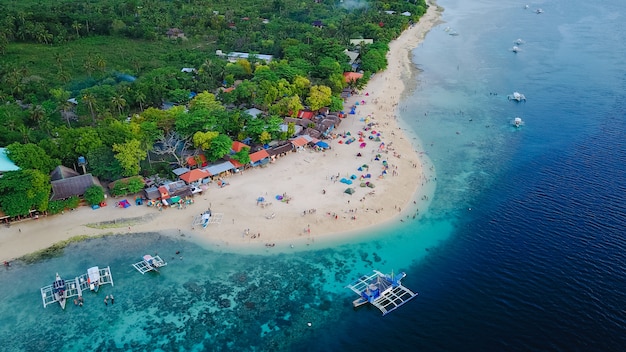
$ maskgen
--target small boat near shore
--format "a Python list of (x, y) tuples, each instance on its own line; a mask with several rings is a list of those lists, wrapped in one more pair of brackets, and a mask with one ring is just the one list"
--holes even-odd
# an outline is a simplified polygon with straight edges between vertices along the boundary
[(40, 289), (43, 302), (44, 308), (53, 303), (58, 302), (62, 309), (65, 309), (67, 300), (68, 296), (69, 297), (65, 280), (62, 279), (60, 275), (56, 273), (55, 281), (50, 285), (43, 287)]
[(152, 256), (148, 254), (143, 256), (142, 261), (133, 264), (133, 267), (143, 274), (147, 272), (152, 271), (159, 272), (159, 268), (168, 265), (159, 255)]
[(525, 95), (518, 92), (513, 92), (513, 93), (507, 96), (508, 100), (513, 100), (518, 102), (525, 101), (526, 101), (526, 99)]
[(515, 53), (518, 53), (520, 50), (521, 49), (517, 46), (513, 46), (510, 50)]
[(89, 287), (91, 291), (98, 292), (100, 284), (100, 275), (99, 268), (96, 266), (88, 269), (88, 278), (87, 278), (89, 285)]
[(60, 276), (57, 272), (56, 274), (56, 278), (53, 284), (54, 296), (55, 301), (59, 302), (60, 305), (62, 309), (65, 309), (66, 304), (67, 300), (66, 286), (65, 282)]
[(519, 117), (515, 117), (513, 121), (512, 120), (512, 125), (517, 128), (519, 128), (524, 125), (524, 124), (523, 120)]

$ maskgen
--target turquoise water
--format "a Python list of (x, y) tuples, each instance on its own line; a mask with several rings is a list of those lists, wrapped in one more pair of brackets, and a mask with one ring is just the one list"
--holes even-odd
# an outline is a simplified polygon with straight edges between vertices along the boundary
[[(622, 350), (626, 325), (624, 307), (626, 206), (622, 198), (626, 191), (626, 105), (622, 96), (626, 85), (624, 12), (618, 0), (601, 3), (553, 1), (533, 4), (525, 11), (522, 4), (489, 0), (471, 2), (444, 0), (444, 23), (434, 28), (414, 53), (414, 63), (420, 71), (413, 91), (400, 105), (404, 125), (417, 135), (415, 143), (424, 147), (426, 160), (436, 170), (437, 186), (430, 207), (420, 219), (405, 218), (363, 234), (364, 242), (289, 254), (269, 255), (236, 255), (198, 246), (184, 239), (150, 234), (95, 239), (70, 246), (62, 257), (31, 265), (16, 263), (8, 270), (0, 270), (0, 337), (4, 350), (31, 351), (51, 350), (168, 351), (239, 350), (251, 351), (286, 350), (327, 351), (360, 350), (498, 351), (525, 350)], [(372, 307), (352, 310), (353, 293), (343, 287), (371, 269), (408, 272), (403, 282), (421, 296), (385, 317)], [(42, 307), (38, 288), (51, 283), (55, 272), (67, 277), (77, 276), (93, 265), (110, 265), (116, 285), (85, 296), (85, 307)], [(130, 265), (146, 253), (159, 254), (170, 263), (158, 274), (141, 275)], [(515, 90), (524, 93), (529, 101), (517, 104), (505, 98)], [(517, 37), (526, 40), (518, 54), (509, 51)], [(526, 121), (522, 129), (514, 129), (509, 122), (517, 115)], [(112, 293), (116, 298), (115, 305), (104, 306), (103, 297)], [(545, 11), (539, 16), (532, 11), (540, 6)], [(447, 26), (460, 35), (450, 37)]]

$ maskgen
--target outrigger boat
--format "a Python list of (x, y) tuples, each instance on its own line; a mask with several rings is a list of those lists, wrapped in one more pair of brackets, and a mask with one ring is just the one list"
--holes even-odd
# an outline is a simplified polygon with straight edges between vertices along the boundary
[(91, 291), (98, 292), (100, 284), (100, 275), (99, 268), (96, 266), (88, 269), (88, 278), (87, 278), (89, 285)]
[(167, 265), (167, 263), (160, 257), (158, 255), (152, 256), (148, 254), (143, 256), (143, 260), (132, 265), (141, 273), (144, 274), (147, 272), (152, 271), (159, 272), (159, 268)]
[(44, 286), (46, 287), (41, 288), (41, 292), (44, 308), (48, 305), (57, 302), (59, 303), (62, 309), (65, 309), (66, 304), (68, 296), (68, 293), (66, 289), (66, 282), (62, 279), (58, 273), (56, 273), (56, 278), (52, 285)]
[(58, 301), (62, 309), (65, 309), (66, 303), (67, 302), (66, 289), (65, 281), (62, 279), (58, 273), (56, 273), (56, 278), (53, 284), (54, 296), (55, 300)]
[(88, 268), (88, 273), (69, 280), (63, 280), (57, 272), (54, 284), (43, 287), (40, 289), (42, 297), (44, 308), (53, 303), (58, 302), (64, 310), (68, 298), (76, 296), (81, 297), (84, 291), (89, 289), (97, 292), (97, 290), (101, 285), (108, 284), (113, 285), (112, 275), (109, 267), (101, 269), (97, 267)]
[(86, 291), (88, 289), (94, 292), (98, 292), (101, 285), (108, 284), (114, 285), (113, 284), (112, 276), (110, 271), (110, 267), (104, 268), (99, 268), (97, 265), (88, 269), (86, 274), (84, 274), (77, 278), (79, 284), (82, 291)]
[(361, 297), (353, 301), (354, 309), (368, 303), (372, 304), (382, 312), (383, 316), (403, 305), (418, 295), (402, 285), (400, 281), (407, 275), (403, 272), (398, 275), (393, 274), (389, 275), (384, 274), (374, 269), (374, 274), (368, 276), (364, 276), (347, 286)]

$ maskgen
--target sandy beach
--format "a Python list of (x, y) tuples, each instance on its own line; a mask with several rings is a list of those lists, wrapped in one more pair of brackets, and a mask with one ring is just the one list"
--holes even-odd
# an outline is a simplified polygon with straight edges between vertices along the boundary
[[(398, 104), (407, 83), (414, 73), (410, 51), (419, 45), (428, 31), (439, 22), (441, 9), (432, 3), (426, 14), (415, 24), (390, 44), (388, 69), (375, 75), (364, 89), (346, 101), (346, 111), (358, 103), (356, 114), (346, 117), (337, 129), (338, 137), (327, 141), (332, 148), (323, 152), (308, 149), (288, 154), (265, 167), (249, 169), (226, 178), (228, 185), (221, 188), (214, 182), (201, 194), (195, 196), (195, 202), (184, 209), (171, 208), (160, 211), (153, 207), (133, 205), (125, 209), (113, 207), (117, 199), (108, 199), (109, 206), (95, 210), (83, 207), (57, 215), (25, 220), (0, 229), (0, 260), (10, 260), (46, 248), (55, 243), (80, 235), (96, 236), (105, 234), (150, 232), (183, 236), (209, 247), (232, 252), (286, 251), (319, 248), (350, 239), (367, 229), (417, 217), (426, 209), (435, 189), (434, 170), (419, 141), (411, 132), (401, 129), (397, 115)], [(215, 218), (221, 217), (221, 223), (211, 223), (205, 228), (193, 224), (193, 219), (209, 208)], [(352, 185), (347, 185), (339, 180), (353, 176)], [(376, 187), (360, 187), (363, 182), (372, 182)], [(354, 194), (344, 193), (347, 188), (353, 188)], [(278, 200), (276, 196), (284, 196), (290, 201)], [(356, 140), (349, 144), (345, 142), (353, 136)], [(257, 202), (261, 196), (266, 201)]]

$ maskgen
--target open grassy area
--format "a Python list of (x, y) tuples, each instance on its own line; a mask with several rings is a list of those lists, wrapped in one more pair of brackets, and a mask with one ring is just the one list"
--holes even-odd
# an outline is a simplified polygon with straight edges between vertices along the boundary
[[(26, 68), (29, 75), (38, 76), (55, 85), (62, 84), (59, 70), (67, 72), (69, 79), (76, 80), (89, 75), (84, 64), (90, 59), (97, 62), (101, 58), (104, 62), (104, 66), (95, 68), (91, 75), (98, 77), (103, 71), (108, 72), (114, 71), (138, 75), (143, 71), (166, 66), (184, 67), (186, 63), (183, 58), (189, 54), (195, 52), (191, 57), (203, 55), (198, 42), (188, 41), (177, 42), (168, 40), (152, 41), (136, 40), (110, 36), (97, 36), (83, 38), (60, 45), (52, 45), (28, 43), (10, 43), (2, 60), (5, 67), (15, 67)], [(181, 55), (184, 51), (187, 55)]]

